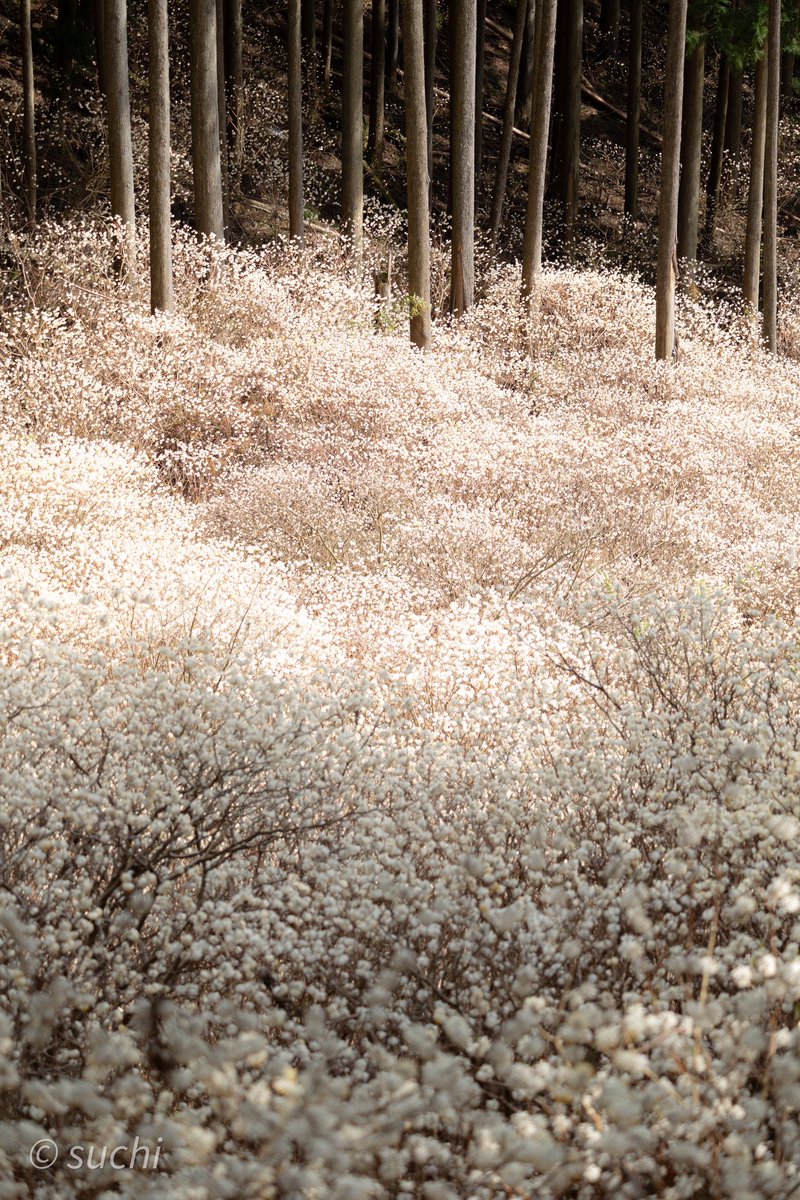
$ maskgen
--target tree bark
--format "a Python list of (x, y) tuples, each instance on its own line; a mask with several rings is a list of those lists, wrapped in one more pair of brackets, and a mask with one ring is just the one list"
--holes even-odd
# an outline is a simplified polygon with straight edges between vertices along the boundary
[(132, 268), (135, 255), (135, 216), (133, 163), (130, 110), (127, 40), (126, 0), (105, 0), (104, 22), (105, 26), (108, 135), (111, 201), (112, 215), (120, 219), (124, 227), (123, 241), (117, 265), (121, 274)]
[(336, 5), (336, 0), (324, 0), (323, 17), (323, 50), (324, 54), (323, 77), (324, 87), (327, 93), (330, 87), (332, 64), (332, 50), (333, 28)]
[(487, 0), (477, 0), (476, 35), (475, 76), (475, 177), (476, 196), (480, 184), (483, 150), (483, 105), (485, 50), (486, 18)]
[(400, 22), (400, 0), (388, 0), (387, 15), (386, 85), (389, 94), (393, 95), (396, 89), (399, 60)]
[(403, 0), (404, 82), (408, 187), (408, 263), (411, 342), (423, 350), (430, 348), (431, 338), (430, 241), (429, 227), (428, 130), (426, 107), (423, 0)]
[(728, 97), (724, 145), (724, 149), (727, 155), (727, 164), (730, 172), (739, 164), (741, 151), (742, 102), (743, 86), (743, 73), (741, 68), (732, 67), (729, 74)]
[(678, 258), (692, 262), (697, 258), (702, 140), (703, 96), (705, 72), (705, 43), (699, 42), (684, 58), (684, 88), (680, 153), (681, 164), (678, 209), (678, 237), (677, 250)]
[(569, 249), (573, 245), (577, 231), (579, 195), (582, 56), (583, 18), (583, 0), (566, 0), (565, 13), (566, 18), (564, 51), (565, 55), (564, 100), (562, 127), (562, 154), (560, 166), (560, 194), (564, 244)]
[(371, 70), (369, 128), (367, 155), (373, 165), (379, 165), (382, 161), (384, 145), (385, 109), (386, 14), (385, 7), (385, 0), (372, 0), (371, 57)]
[(713, 251), (715, 236), (715, 223), (722, 176), (724, 135), (726, 121), (730, 67), (730, 60), (724, 52), (720, 55), (710, 162), (706, 191), (706, 207), (704, 240), (706, 252), (710, 255)]
[(226, 101), (224, 39), (224, 0), (215, 0), (216, 12), (216, 48), (217, 86), (216, 90), (218, 113), (218, 126), (220, 146), (220, 163), (223, 203), (223, 221), (224, 235), (227, 239), (230, 217), (230, 195), (228, 161), (228, 149), (226, 129)]
[(171, 232), (169, 44), (168, 0), (148, 0), (149, 86), (149, 133), (148, 156), (150, 268), (150, 303), (152, 312), (171, 312), (174, 307)]
[(37, 204), (37, 171), (35, 129), (35, 97), (34, 84), (30, 0), (20, 0), (20, 27), (22, 59), (23, 93), (23, 146), (25, 191), (28, 219), (31, 225), (35, 225)]
[(360, 255), (363, 241), (363, 0), (344, 0), (344, 53), (342, 99), (343, 103), (342, 130), (342, 227), (356, 255)]
[(522, 278), (522, 298), (525, 309), (529, 312), (542, 262), (543, 215), (555, 43), (557, 0), (537, 0), (536, 41), (536, 67), (531, 109), (528, 180), (528, 197), (524, 240)]
[(304, 235), (303, 154), (302, 103), (302, 49), (301, 0), (288, 0), (287, 40), (288, 44), (288, 106), (289, 128), (289, 231), (290, 239), (297, 239), (302, 243)]
[(506, 188), (513, 134), (515, 106), (526, 22), (531, 0), (517, 0), (516, 16), (506, 85), (502, 132), (492, 199), (490, 217), (490, 233), (492, 245), (496, 246), (499, 231)]
[(438, 36), (438, 0), (424, 0), (423, 23), (425, 67), (425, 89), (429, 186), (429, 209), (432, 208), (433, 162), (433, 146), (435, 95), (436, 56)]
[(638, 216), (638, 198), (639, 152), (641, 108), (642, 37), (643, 15), (643, 0), (631, 0), (631, 16), (629, 49), (626, 136), (625, 192), (624, 207), (625, 214), (635, 220)]
[(529, 128), (531, 117), (531, 103), (534, 84), (535, 71), (537, 0), (531, 0), (528, 7), (523, 40), (522, 56), (517, 89), (515, 121), (520, 128)]
[(192, 154), (196, 227), (199, 233), (217, 238), (221, 243), (224, 239), (224, 222), (221, 171), (218, 102), (216, 19), (216, 0), (190, 0), (190, 59)]
[(227, 109), (227, 125), (228, 143), (232, 152), (233, 182), (237, 187), (242, 168), (244, 149), (243, 72), (243, 33), (241, 0), (224, 0), (224, 56)]
[(475, 146), (475, 72), (477, 0), (451, 0), (453, 79), (450, 108), (451, 130), (452, 230), (451, 255), (451, 285), (450, 308), (454, 315), (461, 316), (472, 307), (474, 295), (474, 220), (475, 207), (474, 190)]
[(759, 62), (756, 71), (753, 122), (744, 260), (743, 292), (745, 312), (755, 319), (759, 310), (760, 273), (766, 127), (767, 111), (767, 58), (765, 54)]
[(769, 0), (767, 67), (767, 109), (766, 120), (763, 231), (763, 335), (767, 348), (773, 353), (777, 353), (777, 215), (778, 201), (777, 192), (781, 49), (780, 40), (781, 0)]
[(674, 309), (677, 274), (677, 217), (680, 165), (680, 146), (683, 92), (683, 66), (687, 16), (687, 0), (670, 0), (669, 7), (664, 97), (664, 120), (662, 146), (662, 163), (659, 205), (658, 254), (657, 266), (655, 355), (658, 360), (677, 358)]

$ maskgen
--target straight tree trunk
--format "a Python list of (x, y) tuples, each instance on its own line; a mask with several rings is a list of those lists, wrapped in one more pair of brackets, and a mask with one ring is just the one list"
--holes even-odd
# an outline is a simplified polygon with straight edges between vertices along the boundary
[(486, 18), (487, 0), (477, 0), (476, 36), (475, 77), (475, 178), (476, 196), (480, 185), (483, 150), (483, 108)]
[(106, 96), (105, 65), (104, 11), (104, 0), (92, 0), (92, 9), (95, 45), (97, 75), (98, 89), (102, 96)]
[(135, 220), (134, 183), (128, 71), (126, 0), (105, 0), (104, 18), (106, 49), (107, 107), (111, 203), (112, 215), (119, 218), (124, 226), (123, 242), (117, 264), (120, 274), (132, 268), (135, 255)]
[(404, 84), (408, 189), (408, 262), (411, 342), (423, 350), (429, 349), (431, 341), (431, 313), (428, 155), (428, 127), (426, 107), (423, 0), (403, 0)]
[(217, 60), (216, 0), (190, 0), (190, 58), (192, 154), (196, 229), (201, 234), (224, 241), (224, 226), (219, 127)]
[(170, 129), (169, 50), (168, 0), (148, 0), (149, 94), (149, 133), (148, 156), (150, 266), (150, 296), (151, 312), (171, 312), (174, 306), (171, 236)]
[(745, 312), (754, 319), (759, 312), (759, 302), (764, 175), (766, 122), (767, 118), (767, 58), (765, 54), (759, 62), (756, 71), (753, 122), (744, 260), (743, 292)]
[(387, 9), (387, 40), (386, 63), (386, 85), (390, 95), (393, 95), (396, 89), (399, 60), (400, 25), (400, 0), (388, 0)]
[(31, 225), (35, 224), (37, 203), (37, 171), (35, 129), (35, 105), (30, 0), (20, 0), (20, 25), (22, 60), (23, 90), (23, 143), (25, 191), (28, 219)]
[(451, 0), (453, 81), (450, 108), (451, 130), (452, 230), (451, 255), (451, 285), (450, 308), (454, 315), (461, 316), (472, 307), (474, 295), (475, 155), (475, 69), (477, 10), (477, 0)]
[(336, 0), (324, 0), (323, 17), (323, 51), (324, 55), (323, 74), (323, 80), (325, 91), (329, 90), (330, 86), (332, 66), (332, 51), (333, 29), (336, 6)]
[(743, 73), (741, 68), (732, 66), (729, 74), (728, 97), (724, 145), (724, 149), (727, 155), (727, 163), (730, 173), (739, 164), (741, 153), (742, 102), (743, 88)]
[(517, 0), (517, 6), (511, 52), (506, 85), (502, 131), (490, 215), (490, 233), (492, 245), (496, 246), (502, 215), (513, 135), (515, 105), (525, 29), (530, 4), (530, 0)]
[(374, 165), (379, 165), (382, 161), (384, 145), (385, 107), (386, 15), (385, 0), (372, 0), (371, 57), (371, 72), (369, 126), (367, 153), (370, 160)]
[(342, 132), (342, 227), (356, 255), (360, 255), (363, 241), (363, 0), (344, 0), (344, 53), (342, 99), (343, 103)]
[(302, 45), (301, 0), (288, 0), (288, 104), (289, 126), (289, 231), (290, 239), (297, 239), (302, 243), (304, 236), (303, 153), (302, 104)]
[(697, 258), (699, 219), (701, 158), (702, 146), (703, 95), (705, 72), (705, 42), (700, 42), (684, 57), (684, 88), (680, 153), (681, 164), (678, 209), (678, 239), (677, 248), (678, 258), (692, 262)]
[(224, 233), (227, 238), (230, 221), (230, 195), (228, 161), (228, 151), (226, 127), (226, 101), (224, 39), (224, 0), (215, 0), (216, 10), (216, 43), (217, 87), (216, 91), (218, 111), (218, 125), (220, 145), (220, 164), (223, 199), (223, 219)]
[(242, 168), (244, 149), (243, 70), (243, 33), (241, 0), (224, 0), (224, 58), (227, 104), (227, 121), (228, 143), (232, 153), (233, 181), (237, 187)]
[(528, 194), (523, 256), (522, 281), (522, 298), (526, 311), (530, 312), (537, 279), (542, 266), (543, 215), (554, 62), (557, 0), (537, 0), (536, 41), (536, 67), (531, 109), (528, 180)]
[(631, 0), (626, 137), (625, 193), (624, 208), (625, 214), (635, 220), (638, 216), (639, 143), (640, 139), (642, 49), (643, 0)]
[(677, 226), (683, 86), (683, 67), (687, 17), (687, 0), (669, 0), (667, 48), (665, 75), (661, 178), (659, 204), (655, 355), (657, 360), (669, 360), (677, 357), (674, 308), (677, 276)]
[(583, 20), (583, 0), (566, 0), (565, 11), (565, 44), (564, 105), (562, 127), (562, 156), (560, 166), (560, 195), (562, 211), (563, 233), (565, 247), (569, 248), (573, 245), (577, 230), (579, 191), (582, 56)]
[(763, 233), (763, 335), (767, 348), (773, 353), (777, 353), (777, 217), (778, 201), (777, 192), (781, 49), (780, 40), (781, 0), (769, 0), (767, 67), (767, 101), (765, 154)]
[(704, 239), (706, 253), (711, 254), (714, 247), (716, 214), (719, 198), (722, 174), (724, 137), (727, 109), (730, 61), (726, 53), (720, 53), (719, 66), (710, 162), (706, 191), (706, 209)]
[(527, 10), (526, 22), (524, 31), (521, 62), (517, 87), (515, 121), (520, 128), (529, 128), (531, 117), (531, 101), (534, 83), (536, 44), (536, 35), (537, 5), (536, 0), (531, 0)]
[(426, 117), (427, 123), (427, 143), (429, 186), (429, 208), (432, 207), (433, 163), (433, 146), (435, 94), (436, 55), (438, 36), (438, 0), (424, 0), (423, 22), (424, 28), (425, 84)]

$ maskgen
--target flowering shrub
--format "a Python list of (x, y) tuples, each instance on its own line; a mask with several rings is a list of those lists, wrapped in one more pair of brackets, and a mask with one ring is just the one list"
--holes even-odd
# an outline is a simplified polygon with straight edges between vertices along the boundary
[[(108, 278), (110, 231), (75, 223), (16, 244), (19, 267), (0, 333), (0, 791), (0, 1196), (348, 1197), (492, 1200), (502, 1197), (788, 1197), (800, 1183), (800, 958), (798, 604), (797, 363), (768, 359), (730, 313), (684, 300), (678, 366), (651, 364), (652, 296), (643, 286), (607, 273), (547, 272), (533, 330), (521, 324), (512, 269), (487, 272), (476, 314), (457, 325), (438, 324), (430, 357), (373, 321), (369, 250), (362, 282), (331, 238), (302, 251), (211, 252), (181, 234), (175, 248), (178, 315), (151, 320), (140, 296)], [(132, 1146), (160, 1146), (157, 1169), (88, 1164), (84, 1148)], [(29, 1156), (48, 1137), (60, 1154), (49, 1170)]]

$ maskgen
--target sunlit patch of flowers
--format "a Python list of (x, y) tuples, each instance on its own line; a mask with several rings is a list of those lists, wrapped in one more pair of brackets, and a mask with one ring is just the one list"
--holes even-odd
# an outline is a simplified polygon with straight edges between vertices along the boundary
[[(0, 336), (0, 1196), (146, 1195), (497, 1200), (501, 1197), (786, 1197), (800, 1182), (800, 919), (798, 470), (800, 367), (768, 358), (733, 314), (684, 299), (678, 365), (651, 364), (652, 294), (610, 273), (546, 272), (532, 328), (522, 323), (510, 266), (484, 272), (476, 314), (457, 325), (437, 322), (432, 355), (419, 356), (401, 328), (375, 320), (370, 272), (386, 253), (385, 237), (369, 244), (362, 279), (335, 238), (312, 239), (308, 250), (213, 251), (181, 233), (175, 247), (178, 315), (151, 320), (135, 278), (119, 288), (107, 274), (112, 232), (85, 224), (49, 229), (16, 248), (23, 266)], [(36, 1140), (115, 1146), (135, 1137), (164, 1144), (159, 1171), (34, 1171), (26, 1157)]]

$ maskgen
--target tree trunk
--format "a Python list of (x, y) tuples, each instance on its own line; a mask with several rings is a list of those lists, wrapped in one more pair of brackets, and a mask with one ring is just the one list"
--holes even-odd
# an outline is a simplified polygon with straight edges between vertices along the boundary
[(536, 41), (536, 67), (531, 109), (528, 180), (528, 197), (524, 241), (522, 279), (522, 297), (525, 308), (529, 312), (537, 278), (541, 271), (543, 231), (543, 215), (554, 60), (557, 0), (537, 0)]
[(35, 100), (33, 66), (30, 0), (20, 0), (20, 25), (22, 60), (23, 90), (23, 143), (25, 191), (28, 219), (31, 225), (35, 224), (37, 203), (37, 171), (35, 129)]
[(629, 51), (626, 138), (625, 194), (624, 207), (625, 214), (635, 220), (638, 216), (638, 201), (639, 151), (641, 108), (642, 34), (643, 0), (631, 0), (631, 18)]
[(477, 0), (451, 0), (451, 53), (453, 60), (453, 81), (450, 106), (451, 136), (452, 223), (450, 308), (453, 314), (461, 316), (472, 307), (474, 294), (474, 255), (475, 79)]
[(371, 57), (371, 71), (369, 129), (367, 152), (369, 158), (373, 165), (380, 165), (383, 156), (385, 116), (385, 76), (386, 42), (385, 0), (372, 0)]
[(697, 255), (699, 219), (700, 187), (705, 49), (704, 42), (699, 42), (684, 59), (684, 88), (680, 153), (681, 164), (678, 209), (678, 236), (677, 251), (679, 259), (695, 262)]
[(200, 234), (217, 238), (221, 243), (224, 239), (224, 219), (221, 174), (217, 68), (216, 5), (215, 0), (190, 0), (190, 55), (192, 155), (196, 228)]
[(767, 54), (759, 61), (756, 72), (752, 139), (744, 259), (743, 294), (746, 313), (754, 319), (759, 310), (759, 297), (765, 149), (765, 142), (767, 111)]
[(766, 116), (763, 232), (763, 335), (767, 348), (773, 353), (777, 353), (777, 213), (778, 203), (777, 190), (780, 81), (780, 37), (781, 7), (780, 0), (769, 0), (767, 67), (767, 112)]
[(127, 43), (127, 17), (125, 0), (105, 0), (104, 18), (106, 49), (107, 106), (111, 204), (112, 215), (119, 218), (124, 226), (123, 241), (116, 266), (121, 274), (133, 267), (135, 252), (135, 218), (133, 162), (130, 111)]
[(220, 145), (220, 161), (223, 202), (223, 215), (224, 237), (228, 235), (230, 197), (226, 126), (226, 99), (224, 43), (224, 0), (215, 0), (216, 12), (216, 44), (217, 86), (216, 91), (218, 111), (218, 125)]
[(438, 33), (438, 0), (424, 0), (424, 10), (423, 17), (424, 29), (425, 89), (427, 132), (427, 143), (429, 186), (429, 208), (432, 208), (433, 168), (433, 146), (435, 94), (436, 56)]
[(174, 309), (171, 233), (170, 140), (169, 41), (168, 0), (148, 0), (149, 78), (149, 135), (148, 158), (149, 201), (150, 277), (150, 300), (152, 312), (162, 311), (169, 312)]
[(224, 56), (227, 102), (227, 121), (228, 143), (231, 148), (234, 186), (238, 186), (239, 178), (242, 168), (244, 148), (243, 71), (243, 36), (241, 0), (224, 0)]
[(531, 113), (531, 102), (534, 84), (535, 70), (537, 6), (536, 0), (532, 0), (528, 6), (523, 41), (521, 63), (517, 88), (515, 120), (521, 129), (530, 127)]
[(513, 135), (515, 105), (525, 29), (530, 0), (517, 0), (515, 24), (506, 86), (501, 140), (490, 213), (490, 234), (493, 247), (496, 246), (502, 215)]
[(302, 103), (302, 43), (301, 0), (288, 0), (288, 25), (287, 29), (288, 51), (288, 106), (289, 128), (289, 231), (290, 239), (297, 239), (302, 243), (304, 235), (303, 154)]
[(600, 30), (601, 38), (604, 48), (609, 54), (616, 55), (618, 50), (619, 38), (620, 10), (620, 0), (601, 0), (600, 9)]
[(795, 54), (789, 51), (783, 52), (781, 63), (781, 94), (786, 101), (792, 101), (794, 94)]
[(342, 227), (356, 255), (360, 255), (363, 241), (363, 0), (344, 0), (344, 50), (342, 103)]
[(480, 185), (480, 177), (482, 164), (483, 146), (483, 106), (486, 18), (487, 0), (477, 0), (476, 36), (475, 77), (475, 178), (476, 196)]
[(655, 355), (658, 360), (677, 358), (674, 309), (677, 272), (677, 218), (680, 164), (680, 147), (683, 89), (683, 68), (687, 15), (687, 0), (670, 0), (669, 9), (665, 76), (661, 182), (660, 186), (656, 299), (656, 322)]
[(308, 79), (311, 84), (316, 78), (316, 0), (301, 0), (301, 23), (303, 52), (305, 60)]
[(387, 15), (386, 87), (390, 94), (394, 94), (396, 88), (399, 59), (400, 13), (400, 0), (388, 0)]
[(724, 145), (729, 173), (733, 171), (740, 161), (741, 149), (743, 75), (742, 69), (732, 66), (729, 74), (728, 97)]
[(431, 341), (431, 314), (429, 216), (428, 145), (425, 78), (425, 54), (423, 20), (423, 0), (403, 0), (404, 86), (408, 191), (408, 263), (411, 342), (423, 350), (429, 349)]
[(106, 96), (105, 53), (104, 22), (104, 0), (92, 0), (92, 9), (95, 45), (97, 77), (98, 88), (102, 96)]
[(332, 49), (333, 29), (336, 4), (336, 0), (325, 0), (323, 11), (323, 36), (324, 56), (323, 77), (324, 87), (327, 93), (330, 87), (332, 64)]
[(560, 196), (562, 212), (564, 246), (571, 249), (577, 232), (580, 158), (580, 139), (583, 17), (583, 0), (566, 0), (565, 11), (565, 44), (564, 106), (561, 131), (562, 139), (562, 154), (560, 166)]
[(706, 252), (709, 256), (713, 252), (715, 236), (715, 223), (722, 175), (724, 132), (726, 121), (730, 67), (730, 60), (725, 53), (720, 53), (710, 164), (706, 192), (706, 210), (704, 240)]

